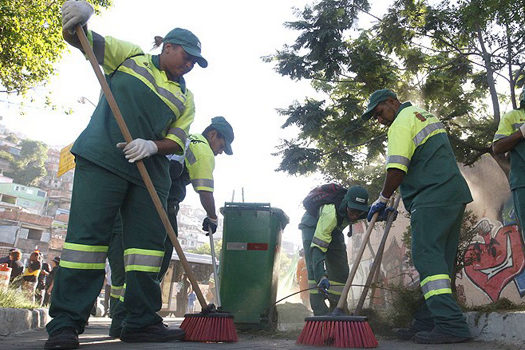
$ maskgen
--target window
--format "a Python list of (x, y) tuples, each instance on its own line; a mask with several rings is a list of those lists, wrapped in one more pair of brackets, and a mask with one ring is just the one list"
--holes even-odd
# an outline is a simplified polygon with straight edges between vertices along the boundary
[(46, 193), (43, 191), (38, 190), (37, 196), (44, 198), (46, 197)]

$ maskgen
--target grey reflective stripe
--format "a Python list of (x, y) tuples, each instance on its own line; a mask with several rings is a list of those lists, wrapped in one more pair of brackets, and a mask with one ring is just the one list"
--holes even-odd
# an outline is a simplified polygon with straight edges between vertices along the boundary
[(429, 124), (422, 129), (417, 134), (413, 139), (413, 141), (416, 146), (416, 147), (420, 145), (429, 134), (437, 130), (442, 129), (444, 130), (444, 126), (441, 122), (437, 122), (435, 123)]
[(146, 68), (139, 66), (133, 59), (129, 59), (122, 63), (122, 66), (126, 67), (131, 69), (138, 74), (143, 77), (151, 83), (159, 94), (167, 99), (176, 106), (181, 114), (184, 112), (185, 108), (184, 103), (180, 100), (172, 93), (168, 90), (164, 88), (158, 86), (154, 78)]
[(192, 182), (193, 187), (205, 187), (214, 188), (214, 181), (209, 179), (194, 179), (190, 181)]
[(516, 130), (520, 128), (523, 124), (524, 123), (515, 123), (513, 124), (512, 125), (515, 130)]
[(406, 157), (397, 155), (387, 156), (387, 164), (394, 163), (401, 164), (407, 167), (409, 166), (410, 160)]
[(334, 293), (341, 294), (344, 288), (344, 285), (335, 285), (331, 284), (329, 290), (328, 288), (328, 292), (332, 292)]
[(168, 134), (172, 134), (176, 136), (181, 140), (183, 144), (186, 144), (187, 136), (186, 132), (183, 130), (179, 128), (171, 128), (168, 130)]
[(104, 37), (92, 31), (93, 49), (96, 58), (99, 65), (103, 65), (104, 63), (105, 45), (105, 41)]
[(64, 248), (61, 255), (61, 261), (79, 263), (87, 263), (91, 264), (96, 263), (105, 263), (107, 255), (107, 252), (91, 252), (75, 250)]
[(494, 141), (500, 140), (501, 139), (507, 137), (507, 135), (499, 134), (495, 134), (494, 139)]
[(194, 154), (191, 149), (192, 148), (188, 148), (186, 156), (186, 158), (190, 164), (194, 164), (196, 162), (196, 158)]
[(111, 289), (110, 295), (115, 298), (119, 298), (124, 295), (125, 290), (123, 286), (116, 287), (112, 286)]
[(429, 292), (434, 290), (438, 290), (447, 288), (451, 288), (451, 284), (449, 279), (440, 279), (436, 280), (427, 282), (424, 286), (420, 287), (422, 288), (423, 295), (425, 295)]
[(329, 243), (323, 241), (316, 237), (313, 237), (312, 242), (314, 244), (324, 248), (328, 248), (329, 244)]
[(160, 267), (162, 262), (163, 258), (162, 256), (157, 256), (138, 254), (126, 254), (128, 255), (124, 255), (124, 260), (125, 266), (134, 265), (146, 266), (153, 267)]

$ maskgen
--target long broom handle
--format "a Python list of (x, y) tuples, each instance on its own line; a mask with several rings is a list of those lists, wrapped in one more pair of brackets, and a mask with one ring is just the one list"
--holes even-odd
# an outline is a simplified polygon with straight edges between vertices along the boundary
[[(395, 213), (392, 211), (388, 217), (382, 239), (379, 246), (375, 257), (373, 263), (371, 267), (362, 293), (355, 310), (353, 315), (359, 315), (361, 312), (373, 278), (379, 270), (384, 250), (390, 229), (394, 220)], [(396, 211), (399, 204), (400, 198), (401, 196), (397, 195), (393, 207)]]
[[(193, 274), (189, 264), (179, 243), (175, 233), (170, 223), (165, 210), (156, 191), (146, 168), (142, 160), (135, 162), (161, 220), (173, 245), (196, 294), (202, 308), (206, 307), (206, 301)], [(106, 98), (124, 138), (127, 143), (131, 142), (133, 139), (122, 116), (116, 101), (99, 66), (92, 49), (89, 44), (86, 34), (79, 24), (75, 30), (84, 51), (88, 57)]]
[(218, 275), (216, 263), (216, 259), (214, 247), (214, 243), (213, 234), (211, 228), (209, 228), (208, 233), (210, 240), (211, 256), (213, 268), (214, 277), (215, 281), (215, 291), (216, 295), (217, 307), (221, 306), (220, 294), (219, 285), (220, 283)]
[(358, 268), (360, 262), (371, 233), (376, 222), (378, 217), (378, 213), (375, 213), (373, 216), (371, 221), (368, 227), (364, 237), (355, 261), (352, 266), (352, 269), (347, 279), (344, 287), (338, 302), (337, 307), (339, 309), (344, 309), (345, 303), (346, 305), (347, 296)]

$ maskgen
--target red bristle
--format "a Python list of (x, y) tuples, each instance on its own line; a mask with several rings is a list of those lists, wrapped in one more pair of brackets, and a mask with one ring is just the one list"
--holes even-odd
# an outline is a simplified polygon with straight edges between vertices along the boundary
[(236, 342), (238, 339), (232, 317), (217, 317), (217, 315), (199, 315), (190, 315), (184, 319), (180, 327), (186, 331), (185, 341), (204, 342)]
[(299, 336), (296, 342), (298, 344), (320, 346), (332, 346), (340, 348), (373, 348), (379, 345), (370, 326), (367, 321), (343, 320), (339, 321), (329, 320), (307, 320), (304, 327)]

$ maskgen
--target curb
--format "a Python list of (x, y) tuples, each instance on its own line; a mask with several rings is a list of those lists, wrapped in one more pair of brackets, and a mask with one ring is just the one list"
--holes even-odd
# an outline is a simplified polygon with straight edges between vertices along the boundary
[(518, 312), (514, 311), (509, 313), (499, 312), (484, 313), (480, 312), (470, 312), (464, 313), (472, 335), (476, 340), (489, 341), (496, 341), (501, 343), (522, 346), (525, 342), (525, 333), (523, 330), (523, 326), (525, 323), (525, 311)]
[(26, 309), (4, 308), (0, 308), (0, 336), (7, 336), (34, 329), (45, 327), (49, 317), (47, 309)]

